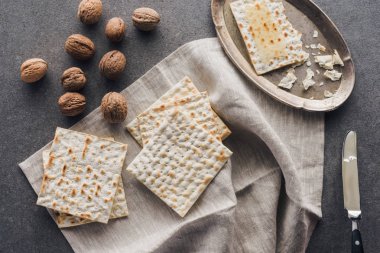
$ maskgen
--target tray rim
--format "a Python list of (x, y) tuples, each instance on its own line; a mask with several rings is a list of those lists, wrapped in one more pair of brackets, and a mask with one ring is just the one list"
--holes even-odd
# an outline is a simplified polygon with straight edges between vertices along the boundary
[[(276, 100), (294, 108), (301, 109), (308, 111), (317, 111), (321, 112), (334, 110), (341, 106), (348, 98), (352, 93), (355, 83), (355, 69), (351, 54), (347, 44), (342, 35), (336, 26), (323, 10), (316, 5), (313, 1), (307, 0), (299, 1), (299, 4), (306, 4), (315, 11), (319, 12), (324, 21), (340, 40), (340, 41), (346, 52), (345, 56), (343, 58), (344, 63), (350, 74), (346, 80), (344, 75), (337, 91), (333, 97), (320, 100), (313, 100), (297, 96), (279, 88), (271, 82), (262, 76), (257, 75), (252, 65), (244, 59), (228, 31), (224, 17), (224, 7), (226, 0), (211, 0), (211, 10), (212, 18), (218, 38), (226, 54), (233, 63), (247, 78), (263, 91)], [(286, 1), (293, 5), (290, 0), (284, 0)], [(313, 23), (315, 22), (311, 19), (310, 19)]]

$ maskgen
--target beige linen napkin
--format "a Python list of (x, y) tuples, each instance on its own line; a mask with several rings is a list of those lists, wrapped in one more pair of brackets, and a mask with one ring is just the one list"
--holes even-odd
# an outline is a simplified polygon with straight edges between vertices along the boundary
[[(94, 223), (61, 231), (76, 252), (256, 252), (301, 252), (305, 251), (311, 234), (321, 214), (321, 200), (323, 171), (324, 117), (323, 113), (310, 113), (290, 108), (275, 101), (242, 76), (225, 55), (217, 39), (213, 38), (195, 41), (182, 46), (122, 92), (129, 102), (129, 114), (125, 123), (129, 122), (184, 76), (188, 75), (200, 90), (208, 90), (214, 109), (232, 130), (232, 135), (224, 142), (234, 153), (231, 159), (184, 218), (181, 218), (145, 187), (124, 170), (122, 175), (130, 213), (128, 218), (109, 221), (107, 225)], [(141, 149), (124, 128), (124, 124), (112, 126), (103, 121), (100, 111), (96, 109), (73, 127), (73, 129), (102, 136), (114, 136), (116, 140), (129, 144), (126, 163), (131, 162)], [(35, 191), (39, 191), (42, 173), (42, 152), (48, 145), (19, 165)]]

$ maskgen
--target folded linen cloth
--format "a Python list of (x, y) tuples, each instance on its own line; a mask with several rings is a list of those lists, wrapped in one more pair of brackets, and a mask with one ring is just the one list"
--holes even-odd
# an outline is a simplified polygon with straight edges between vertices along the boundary
[[(200, 198), (185, 217), (181, 218), (124, 169), (122, 174), (130, 213), (129, 218), (113, 220), (106, 225), (93, 223), (69, 229), (63, 229), (62, 232), (75, 252), (304, 252), (312, 232), (321, 214), (321, 202), (323, 169), (324, 135), (324, 113), (312, 113), (293, 109), (281, 104), (262, 92), (244, 77), (227, 58), (216, 38), (211, 38), (191, 42), (179, 48), (122, 92), (129, 102), (129, 113), (126, 123), (131, 121), (177, 82), (186, 75), (192, 79), (199, 90), (208, 90), (213, 108), (232, 131), (232, 135), (224, 142), (235, 154), (212, 182)], [(100, 110), (96, 109), (75, 125), (72, 129), (100, 136), (114, 136), (116, 140), (129, 145), (125, 164), (129, 164), (141, 149), (124, 128), (125, 124), (117, 125), (109, 125), (102, 118)], [(22, 169), (35, 191), (39, 191), (43, 169), (42, 162), (42, 151), (48, 148), (49, 144), (20, 164)]]

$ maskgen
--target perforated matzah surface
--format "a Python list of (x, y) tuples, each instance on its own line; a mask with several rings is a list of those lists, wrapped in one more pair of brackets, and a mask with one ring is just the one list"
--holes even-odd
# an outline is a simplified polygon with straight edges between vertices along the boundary
[[(120, 178), (111, 210), (110, 219), (119, 218), (123, 217), (128, 216), (128, 211), (122, 179)], [(76, 226), (89, 223), (94, 221), (84, 219), (79, 217), (64, 213), (54, 212), (54, 219), (58, 226), (58, 227), (62, 228)], [(45, 166), (48, 162), (50, 150), (46, 150), (42, 152), (43, 160), (44, 170)]]
[(149, 139), (153, 136), (155, 132), (160, 125), (166, 118), (167, 116), (171, 114), (176, 110), (180, 110), (185, 113), (188, 117), (192, 119), (204, 129), (219, 140), (221, 141), (221, 137), (222, 133), (219, 131), (218, 126), (209, 102), (207, 92), (202, 92), (201, 94), (195, 95), (188, 97), (181, 98), (177, 100), (171, 102), (160, 104), (156, 106), (149, 109), (138, 116), (139, 127), (142, 139), (144, 145), (148, 143)]
[(44, 206), (59, 212), (70, 214), (78, 217), (103, 223), (107, 223), (109, 218), (117, 187), (121, 177), (120, 175), (127, 149), (127, 145), (120, 143), (99, 138), (95, 136), (61, 128), (57, 128), (50, 152), (37, 202), (38, 205)]
[[(163, 103), (174, 101), (180, 98), (200, 94), (199, 90), (195, 86), (192, 81), (189, 77), (186, 76), (176, 84), (170, 89), (154, 103), (146, 110), (152, 109), (151, 108)], [(133, 119), (126, 127), (130, 133), (141, 146), (143, 146), (139, 125), (137, 118)], [(221, 134), (222, 140), (226, 138), (232, 133), (216, 113), (213, 112), (222, 135)]]
[(206, 188), (232, 154), (233, 153), (214, 137), (205, 131), (182, 112), (177, 111), (167, 117), (167, 121), (162, 123), (161, 126), (139, 154), (126, 169), (133, 174), (153, 192), (182, 217), (184, 216)]
[[(148, 108), (147, 110), (162, 103), (171, 101), (179, 98), (188, 96), (192, 94), (198, 94), (200, 93), (193, 83), (189, 77), (185, 77), (177, 83)], [(136, 118), (130, 122), (126, 127), (131, 134), (140, 145), (143, 146), (143, 144), (139, 128), (139, 124), (137, 118)]]
[(298, 62), (304, 62), (309, 56), (302, 48), (301, 33), (294, 29), (285, 14), (285, 10), (281, 0), (239, 0), (231, 3), (230, 6), (248, 51), (251, 61), (258, 75), (263, 74), (276, 69)]

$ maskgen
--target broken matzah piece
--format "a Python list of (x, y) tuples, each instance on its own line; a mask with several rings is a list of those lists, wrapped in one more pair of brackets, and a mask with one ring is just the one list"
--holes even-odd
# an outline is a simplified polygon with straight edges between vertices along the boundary
[[(176, 84), (170, 89), (154, 103), (146, 110), (148, 110), (151, 108), (163, 103), (174, 101), (180, 98), (189, 96), (194, 95), (200, 94), (199, 90), (195, 86), (189, 77), (186, 76)], [(126, 127), (130, 133), (141, 146), (143, 146), (143, 143), (141, 137), (138, 120), (136, 118), (130, 122)], [(223, 140), (229, 136), (231, 132), (216, 113), (213, 110), (214, 117), (216, 118), (218, 126), (222, 133), (222, 138)]]
[(121, 176), (121, 171), (124, 161), (128, 145), (104, 139), (91, 135), (61, 128), (58, 127), (50, 151), (48, 160), (44, 173), (41, 187), (37, 202), (37, 204), (54, 210), (60, 212), (77, 216), (81, 218), (104, 223), (107, 223), (111, 213), (112, 205)]
[(302, 48), (301, 33), (294, 29), (285, 14), (285, 10), (281, 0), (239, 0), (231, 3), (230, 6), (247, 49), (251, 61), (258, 75), (295, 63), (304, 62), (309, 56)]
[[(110, 219), (120, 218), (128, 216), (128, 211), (122, 179), (120, 178), (117, 188), (110, 215)], [(86, 224), (94, 221), (84, 219), (79, 217), (64, 213), (56, 212), (52, 209), (53, 218), (59, 228), (71, 227)], [(49, 158), (50, 150), (46, 150), (42, 152), (43, 160), (43, 166), (45, 170)], [(108, 138), (106, 139), (115, 140), (112, 138)]]
[(314, 79), (313, 81), (314, 73), (310, 68), (307, 68), (306, 71), (307, 73), (305, 78), (302, 83), (304, 88), (304, 90), (308, 90), (309, 88), (315, 84), (315, 83)]
[(342, 73), (339, 72), (335, 70), (326, 70), (323, 75), (328, 78), (332, 81), (337, 81), (342, 77)]
[(201, 92), (201, 94), (187, 97), (183, 98), (170, 102), (161, 104), (148, 110), (141, 114), (138, 118), (143, 144), (147, 144), (150, 139), (155, 133), (156, 130), (165, 119), (166, 119), (167, 115), (171, 115), (175, 110), (180, 110), (193, 120), (209, 133), (214, 136), (220, 141), (222, 133), (219, 131), (218, 126), (212, 112), (208, 97), (207, 92)]
[(334, 50), (334, 54), (332, 55), (325, 55), (315, 56), (314, 58), (316, 63), (318, 63), (320, 67), (321, 67), (328, 70), (333, 70), (334, 65), (337, 65), (344, 66), (344, 63), (341, 58), (337, 50), (335, 48)]
[(290, 68), (287, 72), (286, 76), (281, 79), (279, 84), (277, 85), (285, 89), (290, 89), (292, 88), (294, 83), (297, 79), (297, 78), (295, 74), (295, 70), (294, 68)]
[(224, 165), (232, 153), (229, 149), (180, 111), (176, 111), (168, 116), (166, 121), (162, 123), (155, 134), (138, 155), (126, 169), (131, 173), (176, 212), (182, 217), (184, 216)]

